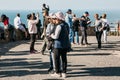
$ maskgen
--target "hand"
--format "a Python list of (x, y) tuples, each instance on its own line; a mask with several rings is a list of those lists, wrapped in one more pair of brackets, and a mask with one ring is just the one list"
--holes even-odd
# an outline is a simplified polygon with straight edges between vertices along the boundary
[(87, 24), (90, 24), (91, 22), (92, 21), (88, 21)]
[(39, 17), (39, 13), (37, 11), (36, 16), (37, 17)]
[(49, 7), (49, 5), (46, 6)]
[(100, 28), (99, 31), (102, 31), (103, 29), (104, 28)]

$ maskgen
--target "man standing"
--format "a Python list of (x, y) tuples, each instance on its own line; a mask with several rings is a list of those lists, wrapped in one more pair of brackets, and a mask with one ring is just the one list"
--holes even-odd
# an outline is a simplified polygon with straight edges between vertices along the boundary
[(73, 25), (72, 18), (72, 10), (70, 9), (68, 9), (67, 13), (66, 11), (65, 21), (68, 25), (69, 27), (69, 37), (70, 43), (73, 43), (73, 39), (74, 35), (72, 25)]
[(83, 40), (85, 40), (85, 45), (88, 45), (87, 36), (87, 28), (88, 24), (92, 23), (91, 22), (88, 16), (89, 16), (89, 13), (87, 11), (82, 15), (84, 16), (81, 16), (80, 24), (82, 35), (81, 41), (81, 45), (84, 45)]
[(42, 38), (44, 38), (42, 45), (42, 47), (40, 53), (43, 54), (44, 54), (44, 52), (46, 49), (47, 45), (46, 32), (47, 25), (49, 24), (48, 15), (48, 13), (45, 9), (45, 12), (43, 14), (44, 19), (43, 22), (43, 31), (41, 37)]

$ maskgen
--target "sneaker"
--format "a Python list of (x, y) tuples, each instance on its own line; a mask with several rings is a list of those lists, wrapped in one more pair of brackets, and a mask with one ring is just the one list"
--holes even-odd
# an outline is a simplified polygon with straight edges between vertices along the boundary
[(61, 73), (61, 77), (63, 78), (66, 78), (66, 73)]
[(48, 72), (49, 72), (54, 69), (50, 68), (49, 67)]
[(86, 44), (83, 46), (87, 47), (89, 45)]
[(86, 44), (82, 44), (81, 42), (80, 46), (84, 46)]
[(51, 74), (55, 74), (53, 73), (56, 71), (52, 70), (47, 73)]
[(51, 74), (51, 76), (56, 77), (60, 77), (60, 74), (55, 72), (56, 73)]

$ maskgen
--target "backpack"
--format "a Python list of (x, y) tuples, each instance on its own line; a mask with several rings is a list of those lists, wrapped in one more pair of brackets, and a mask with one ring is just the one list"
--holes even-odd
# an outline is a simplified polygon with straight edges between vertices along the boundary
[(109, 23), (108, 25), (105, 21), (103, 24), (104, 28), (102, 29), (105, 30), (110, 31), (110, 28)]

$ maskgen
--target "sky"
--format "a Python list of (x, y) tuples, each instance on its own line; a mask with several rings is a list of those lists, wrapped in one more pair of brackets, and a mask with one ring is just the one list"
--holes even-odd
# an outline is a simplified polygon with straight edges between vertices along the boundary
[(108, 10), (115, 9), (120, 10), (120, 6), (119, 3), (120, 5), (120, 0), (0, 0), (0, 10), (38, 10), (40, 9), (41, 11), (42, 4), (45, 3), (50, 6), (50, 9), (53, 10), (64, 10), (69, 9), (76, 10), (80, 9), (80, 10), (84, 9), (88, 9), (92, 10), (97, 9), (97, 10), (102, 9), (110, 9)]

